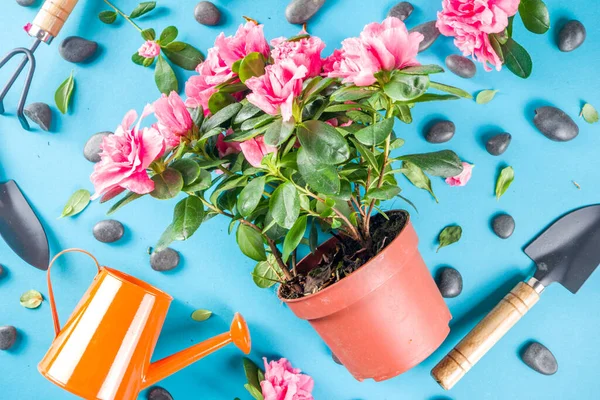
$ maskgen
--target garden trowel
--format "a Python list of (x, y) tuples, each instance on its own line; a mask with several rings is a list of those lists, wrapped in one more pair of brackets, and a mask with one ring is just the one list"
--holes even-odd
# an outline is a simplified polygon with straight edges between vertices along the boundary
[(14, 252), (26, 262), (41, 270), (47, 270), (49, 261), (49, 250), (47, 238), (44, 230), (38, 218), (14, 181), (11, 180), (5, 183), (0, 183), (0, 235)]
[(554, 282), (558, 282), (570, 291), (575, 294), (600, 263), (600, 205), (592, 205), (572, 211), (556, 221), (524, 249), (525, 253), (536, 263), (537, 269), (534, 275), (526, 282), (521, 282), (482, 320), (473, 328), (469, 334), (434, 367), (431, 373), (435, 380), (446, 390), (452, 388), (509, 330), (519, 320), (536, 304), (545, 288)]

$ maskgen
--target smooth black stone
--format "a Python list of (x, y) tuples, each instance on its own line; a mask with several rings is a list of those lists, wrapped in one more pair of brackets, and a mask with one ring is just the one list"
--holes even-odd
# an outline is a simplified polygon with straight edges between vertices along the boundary
[(410, 28), (410, 32), (418, 32), (423, 33), (424, 37), (423, 41), (419, 45), (419, 52), (423, 51), (430, 47), (435, 41), (439, 37), (440, 33), (436, 25), (436, 21), (432, 21), (421, 24), (411, 29)]
[(510, 144), (512, 137), (509, 133), (503, 133), (494, 136), (488, 139), (486, 143), (486, 149), (490, 155), (498, 156), (504, 153)]
[(286, 7), (285, 16), (289, 23), (294, 24), (302, 24), (306, 22), (315, 15), (325, 2), (325, 0), (294, 0)]
[(117, 241), (123, 237), (124, 233), (124, 227), (121, 222), (114, 220), (104, 220), (97, 223), (93, 228), (93, 236), (99, 241), (105, 243), (112, 243)]
[(492, 228), (495, 234), (502, 239), (506, 239), (510, 237), (513, 233), (515, 229), (515, 222), (513, 217), (507, 214), (501, 214), (494, 217), (492, 221)]
[(0, 350), (8, 350), (13, 346), (16, 341), (17, 337), (17, 329), (13, 326), (2, 326), (0, 329)]
[(106, 132), (100, 132), (93, 135), (89, 138), (84, 147), (83, 154), (86, 159), (91, 162), (95, 163), (100, 161), (101, 159), (100, 155), (101, 151), (100, 145), (102, 144), (103, 138), (107, 136), (112, 134), (112, 132), (104, 131)]
[(174, 269), (179, 264), (180, 260), (180, 256), (178, 252), (170, 248), (165, 249), (157, 252), (158, 251), (153, 252), (150, 257), (150, 263), (153, 270), (160, 271), (168, 271)]
[(540, 343), (534, 342), (529, 344), (522, 355), (523, 362), (534, 370), (545, 375), (552, 375), (556, 373), (558, 369), (558, 364), (556, 359), (550, 350)]
[(94, 55), (98, 48), (98, 43), (76, 36), (71, 36), (64, 39), (59, 46), (59, 53), (65, 60), (74, 63), (80, 63), (86, 61)]
[(443, 267), (438, 271), (436, 279), (436, 283), (440, 292), (444, 298), (453, 298), (458, 296), (462, 291), (463, 286), (463, 282), (461, 274), (455, 269), (450, 267)]
[(584, 42), (587, 36), (585, 27), (582, 23), (576, 20), (571, 20), (565, 24), (562, 28), (559, 33), (558, 40), (558, 46), (561, 51), (565, 52), (569, 52), (574, 50), (581, 46)]
[(173, 400), (173, 398), (171, 394), (165, 389), (157, 386), (150, 389), (147, 394), (147, 399), (150, 400)]
[(4, 268), (0, 263), (0, 277), (1, 279), (4, 273)]
[(395, 17), (403, 21), (404, 21), (410, 16), (414, 9), (411, 3), (407, 2), (400, 2), (390, 9), (388, 13), (388, 17)]
[(568, 115), (558, 108), (549, 106), (545, 106), (535, 110), (534, 124), (545, 136), (552, 140), (561, 142), (573, 140), (579, 133), (579, 129), (576, 123)]
[(38, 125), (41, 129), (45, 131), (49, 131), (52, 121), (52, 112), (50, 108), (46, 103), (40, 102), (28, 104), (24, 109), (24, 113), (26, 116), (28, 118)]
[(194, 15), (197, 22), (201, 24), (211, 26), (218, 25), (221, 19), (221, 13), (217, 7), (211, 2), (207, 1), (200, 1), (196, 6), (194, 11)]
[(470, 59), (459, 55), (454, 54), (448, 56), (445, 61), (445, 63), (449, 70), (460, 77), (468, 79), (474, 77), (476, 73), (476, 66), (474, 62)]
[(21, 5), (22, 6), (32, 6), (38, 0), (16, 0), (17, 4)]
[(341, 362), (333, 352), (332, 354), (332, 358), (335, 363), (340, 365), (344, 365)]
[(452, 139), (455, 133), (456, 129), (455, 124), (450, 121), (439, 121), (431, 126), (426, 134), (425, 139), (430, 143), (436, 143), (434, 144), (444, 143)]

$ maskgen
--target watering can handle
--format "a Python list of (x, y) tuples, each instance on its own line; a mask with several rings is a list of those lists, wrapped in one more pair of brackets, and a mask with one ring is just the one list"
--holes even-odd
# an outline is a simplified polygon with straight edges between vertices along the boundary
[(84, 250), (76, 248), (70, 248), (72, 249), (67, 249), (60, 252), (53, 258), (48, 267), (47, 274), (48, 295), (53, 321), (56, 337), (60, 332), (61, 328), (54, 298), (50, 274), (51, 268), (56, 260), (61, 256), (67, 253), (72, 252), (77, 252), (82, 253), (87, 255), (93, 259), (96, 265), (99, 273), (101, 271), (101, 267), (97, 259), (90, 253)]

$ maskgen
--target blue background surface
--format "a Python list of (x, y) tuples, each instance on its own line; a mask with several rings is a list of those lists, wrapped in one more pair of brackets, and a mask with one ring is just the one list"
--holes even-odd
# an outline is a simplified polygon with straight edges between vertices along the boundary
[[(90, 229), (106, 216), (107, 205), (93, 204), (78, 217), (57, 220), (67, 199), (77, 188), (92, 188), (88, 178), (93, 166), (81, 156), (83, 145), (92, 133), (115, 128), (129, 108), (139, 110), (158, 96), (151, 72), (130, 62), (130, 56), (142, 43), (136, 31), (123, 21), (109, 27), (98, 21), (97, 13), (107, 8), (99, 1), (81, 1), (56, 42), (37, 51), (38, 67), (29, 100), (52, 104), (55, 120), (52, 132), (23, 131), (14, 115), (20, 87), (11, 91), (6, 100), (8, 116), (0, 117), (0, 180), (15, 179), (31, 201), (46, 226), (53, 254), (68, 247), (81, 247), (93, 252), (102, 263), (127, 272), (163, 289), (175, 297), (154, 356), (154, 360), (226, 330), (234, 311), (240, 311), (250, 323), (254, 344), (252, 358), (284, 356), (316, 379), (314, 397), (319, 400), (447, 399), (598, 399), (600, 359), (598, 333), (600, 326), (600, 274), (595, 274), (575, 297), (559, 286), (549, 288), (538, 305), (448, 394), (428, 376), (431, 368), (514, 284), (532, 271), (533, 264), (522, 252), (522, 247), (546, 225), (566, 211), (600, 201), (599, 168), (600, 124), (592, 126), (577, 117), (584, 101), (600, 106), (600, 89), (596, 70), (600, 60), (600, 6), (596, 0), (568, 1), (546, 0), (551, 12), (552, 29), (542, 37), (525, 31), (520, 20), (515, 22), (515, 36), (530, 52), (534, 61), (534, 75), (524, 82), (507, 71), (486, 73), (479, 66), (476, 78), (467, 81), (448, 73), (439, 80), (473, 91), (490, 88), (501, 90), (494, 101), (484, 107), (468, 100), (416, 106), (413, 125), (396, 124), (396, 132), (408, 142), (402, 151), (409, 153), (449, 148), (476, 166), (471, 182), (464, 188), (451, 188), (437, 178), (432, 181), (440, 204), (402, 180), (403, 192), (419, 206), (412, 218), (421, 240), (419, 248), (432, 271), (449, 264), (463, 273), (465, 290), (458, 298), (446, 300), (454, 317), (450, 337), (432, 357), (402, 376), (380, 383), (355, 381), (344, 368), (333, 363), (326, 347), (307, 322), (297, 319), (271, 291), (256, 288), (249, 273), (255, 264), (240, 253), (232, 236), (227, 235), (227, 220), (217, 217), (202, 226), (192, 241), (175, 245), (182, 255), (181, 266), (168, 274), (150, 270), (147, 251), (170, 221), (173, 203), (144, 199), (118, 212), (115, 217), (126, 225), (125, 239), (111, 246), (94, 241)], [(47, 295), (44, 273), (25, 264), (0, 240), (0, 261), (8, 273), (0, 279), (0, 325), (16, 325), (22, 338), (12, 350), (0, 352), (0, 397), (4, 399), (69, 399), (73, 397), (44, 379), (35, 368), (52, 341), (53, 331), (48, 302), (33, 311), (19, 305), (19, 296), (32, 287)], [(178, 25), (181, 40), (189, 41), (205, 52), (221, 29), (232, 35), (244, 14), (264, 22), (267, 38), (296, 34), (299, 29), (284, 19), (285, 0), (216, 0), (224, 14), (224, 23), (217, 27), (203, 27), (193, 20), (194, 0), (159, 1), (159, 9), (138, 22), (159, 31), (169, 25)], [(251, 399), (242, 386), (245, 381), (239, 352), (230, 346), (161, 382), (178, 399)], [(309, 25), (310, 32), (326, 40), (328, 54), (346, 37), (357, 35), (366, 23), (382, 20), (394, 0), (329, 0)], [(63, 323), (91, 281), (94, 267), (84, 256), (67, 256), (53, 275)], [(569, 143), (556, 143), (545, 138), (532, 124), (535, 107), (557, 105), (579, 122), (580, 135)], [(0, 53), (31, 42), (20, 27), (34, 18), (36, 8), (22, 8), (12, 0), (5, 0), (0, 15)], [(517, 356), (523, 345), (534, 338), (551, 348), (559, 363), (558, 373), (550, 377), (534, 373)], [(58, 45), (67, 35), (79, 35), (100, 43), (100, 56), (86, 65), (72, 65), (58, 56)], [(571, 17), (581, 20), (589, 32), (586, 43), (573, 53), (561, 53), (554, 42), (558, 27)], [(423, 138), (424, 127), (435, 118), (451, 118), (457, 125), (456, 137), (445, 145), (429, 145)], [(60, 116), (53, 102), (54, 91), (73, 69), (78, 83), (69, 115)], [(513, 214), (518, 228), (509, 240), (497, 239), (490, 228), (490, 219), (499, 211)], [(440, 229), (449, 224), (459, 224), (465, 229), (461, 242), (435, 253), (435, 239)], [(483, 146), (486, 135), (507, 131), (514, 139), (504, 156), (491, 157)], [(456, 52), (451, 39), (442, 37), (419, 58), (422, 63), (442, 63), (446, 56)], [(516, 181), (498, 203), (493, 195), (497, 171), (507, 164), (515, 167)], [(441, 1), (413, 0), (416, 10), (407, 22), (409, 27), (434, 18)], [(203, 324), (192, 321), (189, 314), (198, 307), (213, 310), (215, 315)], [(137, 4), (131, 0), (115, 1), (128, 12)], [(2, 83), (15, 66), (13, 62), (0, 72)], [(177, 68), (181, 83), (186, 75)]]

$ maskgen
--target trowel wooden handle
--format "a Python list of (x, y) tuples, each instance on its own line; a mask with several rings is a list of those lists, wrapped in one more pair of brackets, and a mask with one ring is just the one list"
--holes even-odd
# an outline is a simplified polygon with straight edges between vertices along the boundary
[(501, 301), (491, 312), (472, 329), (470, 333), (433, 368), (431, 372), (432, 376), (444, 389), (449, 390), (514, 326), (537, 302), (540, 296), (531, 286), (524, 282), (520, 282)]
[(47, 32), (54, 37), (57, 36), (78, 1), (79, 0), (46, 0), (37, 15), (32, 24)]

